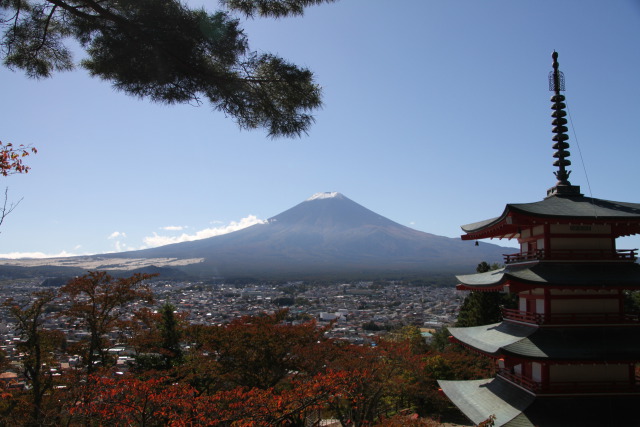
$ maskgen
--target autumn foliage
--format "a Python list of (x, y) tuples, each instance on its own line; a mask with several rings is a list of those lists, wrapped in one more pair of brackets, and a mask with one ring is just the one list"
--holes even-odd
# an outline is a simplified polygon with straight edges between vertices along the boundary
[(11, 143), (2, 143), (0, 140), (0, 175), (5, 176), (22, 173), (27, 173), (30, 168), (23, 164), (23, 158), (31, 154), (34, 154), (38, 151), (32, 147), (21, 145), (15, 146)]
[[(22, 389), (5, 384), (0, 405), (0, 425), (78, 425), (183, 426), (205, 425), (218, 426), (251, 426), (310, 425), (324, 418), (335, 419), (344, 426), (397, 425), (438, 425), (433, 419), (451, 410), (451, 403), (438, 393), (436, 379), (476, 378), (490, 375), (484, 360), (459, 349), (432, 350), (416, 340), (410, 328), (370, 345), (357, 345), (326, 338), (326, 333), (333, 325), (320, 326), (314, 321), (303, 323), (292, 322), (287, 311), (240, 318), (223, 325), (191, 325), (168, 303), (154, 311), (145, 276), (116, 279), (104, 273), (91, 273), (71, 281), (56, 294), (35, 295), (29, 303), (12, 309), (22, 320), (25, 360), (32, 372), (21, 377), (30, 386)], [(63, 345), (41, 326), (43, 316), (53, 316), (84, 332), (87, 338)], [(116, 335), (120, 345), (135, 349), (135, 361), (124, 370), (109, 354)], [(78, 360), (75, 365), (56, 370), (55, 378), (50, 369), (65, 351)], [(47, 312), (45, 305), (55, 300), (64, 308), (54, 313)], [(44, 363), (33, 362), (33, 355), (40, 355)]]

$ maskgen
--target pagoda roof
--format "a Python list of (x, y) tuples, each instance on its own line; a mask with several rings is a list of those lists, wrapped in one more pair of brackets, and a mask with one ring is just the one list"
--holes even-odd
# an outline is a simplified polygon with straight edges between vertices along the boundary
[(471, 381), (437, 381), (448, 398), (476, 425), (488, 419), (491, 415), (495, 416), (495, 427), (530, 427), (543, 425), (547, 427), (573, 427), (630, 426), (638, 424), (637, 409), (640, 404), (640, 396), (599, 396), (577, 397), (535, 397), (498, 376), (497, 378)]
[[(516, 418), (528, 407), (533, 403), (536, 397), (500, 378), (489, 379), (466, 381), (452, 381), (438, 380), (439, 385), (447, 396), (475, 425), (487, 420), (491, 415), (495, 416), (495, 426), (503, 426)], [(534, 427), (531, 423), (521, 425), (521, 426)]]
[(502, 354), (502, 348), (515, 344), (533, 334), (539, 329), (534, 326), (530, 326), (508, 322), (498, 323), (473, 327), (453, 327), (449, 328), (449, 333), (457, 340), (468, 346), (487, 354), (498, 356)]
[(507, 285), (531, 285), (535, 287), (541, 287), (556, 286), (580, 288), (590, 287), (607, 288), (621, 288), (625, 289), (640, 288), (640, 264), (628, 262), (592, 262), (586, 263), (582, 262), (538, 262), (528, 264), (510, 265), (504, 268), (483, 273), (456, 276), (464, 289), (485, 290), (498, 290)]
[[(534, 224), (536, 219), (545, 220), (553, 219), (563, 222), (610, 222), (615, 221), (640, 223), (640, 203), (619, 202), (575, 195), (570, 196), (564, 195), (555, 195), (546, 198), (542, 201), (530, 203), (507, 204), (503, 212), (500, 216), (486, 220), (465, 225), (460, 228), (468, 234), (461, 237), (466, 240), (490, 237), (514, 237), (520, 227)], [(620, 235), (629, 234), (635, 234), (637, 230), (630, 233), (620, 233)]]
[(558, 361), (620, 361), (637, 360), (640, 355), (640, 327), (633, 326), (621, 327), (604, 326), (600, 327), (543, 328), (504, 321), (500, 323), (474, 327), (458, 328), (449, 328), (449, 333), (457, 340), (463, 344), (486, 354), (496, 356), (504, 355), (532, 359), (540, 359)]

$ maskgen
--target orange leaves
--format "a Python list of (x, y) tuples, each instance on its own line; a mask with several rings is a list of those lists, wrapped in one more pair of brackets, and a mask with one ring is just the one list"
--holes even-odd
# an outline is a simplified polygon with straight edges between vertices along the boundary
[(22, 159), (28, 155), (37, 153), (36, 149), (32, 147), (21, 145), (14, 147), (12, 143), (3, 144), (0, 140), (0, 175), (5, 176), (21, 173), (28, 173), (30, 168), (22, 163)]

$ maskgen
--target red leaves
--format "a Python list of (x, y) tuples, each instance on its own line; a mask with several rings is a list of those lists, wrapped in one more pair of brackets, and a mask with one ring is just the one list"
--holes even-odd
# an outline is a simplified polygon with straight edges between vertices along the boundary
[(109, 358), (106, 349), (105, 335), (114, 328), (122, 320), (123, 312), (127, 310), (132, 302), (140, 300), (153, 301), (153, 295), (149, 288), (144, 284), (144, 280), (154, 276), (137, 274), (127, 278), (114, 278), (102, 270), (72, 279), (59, 290), (70, 304), (63, 314), (75, 319), (90, 332), (90, 338), (84, 347), (83, 355), (84, 363), (89, 373), (94, 372), (95, 362), (99, 362), (105, 367)]
[(304, 414), (320, 409), (330, 401), (350, 387), (350, 380), (345, 372), (328, 372), (303, 381), (294, 381), (288, 389), (279, 391), (273, 388), (264, 390), (256, 388), (248, 389), (239, 387), (231, 390), (218, 392), (210, 396), (197, 396), (194, 388), (188, 385), (177, 383), (166, 377), (162, 377), (143, 380), (130, 377), (118, 378), (91, 377), (80, 403), (70, 409), (71, 415), (84, 417), (95, 421), (118, 425), (144, 425), (151, 420), (156, 424), (164, 424), (173, 426), (202, 425), (264, 426), (273, 425), (280, 425), (286, 422), (304, 418)]
[(283, 311), (270, 315), (247, 317), (233, 321), (227, 325), (209, 327), (198, 325), (190, 328), (188, 339), (196, 343), (205, 352), (216, 355), (217, 375), (227, 383), (237, 386), (265, 389), (276, 386), (293, 372), (304, 372), (314, 374), (327, 362), (322, 357), (318, 342), (323, 340), (324, 329), (316, 327), (315, 321), (297, 325), (282, 324), (287, 311)]
[(37, 153), (36, 149), (32, 147), (21, 145), (14, 147), (12, 143), (3, 144), (0, 140), (0, 175), (5, 176), (21, 173), (28, 173), (30, 168), (22, 163), (22, 159), (28, 155)]
[(100, 377), (90, 377), (81, 402), (70, 409), (70, 413), (75, 416), (81, 416), (101, 422), (118, 425), (147, 425), (151, 419), (156, 423), (162, 420), (169, 425), (184, 425), (185, 417), (188, 418), (195, 404), (195, 390), (188, 385), (175, 383), (170, 379), (161, 377), (147, 380), (141, 380), (130, 377), (117, 379)]

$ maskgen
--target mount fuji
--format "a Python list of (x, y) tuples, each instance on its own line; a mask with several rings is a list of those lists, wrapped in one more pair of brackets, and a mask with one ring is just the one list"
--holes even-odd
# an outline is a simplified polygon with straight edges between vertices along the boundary
[(193, 275), (209, 277), (266, 277), (297, 278), (349, 276), (369, 277), (418, 275), (448, 272), (471, 272), (479, 262), (502, 262), (502, 254), (513, 249), (483, 243), (479, 246), (457, 239), (439, 236), (415, 230), (392, 221), (360, 205), (338, 192), (316, 194), (299, 204), (259, 224), (227, 234), (194, 241), (178, 243), (149, 249), (106, 255), (102, 257), (149, 259), (169, 258), (202, 260), (197, 263), (181, 266), (181, 270)]
[(106, 270), (116, 274), (127, 274), (136, 271), (160, 273), (160, 278), (175, 279), (189, 277), (212, 278), (238, 278), (299, 280), (304, 279), (359, 279), (439, 276), (453, 279), (453, 274), (472, 272), (479, 262), (502, 262), (502, 255), (515, 249), (486, 243), (475, 246), (473, 242), (426, 233), (401, 225), (366, 208), (337, 192), (316, 194), (299, 204), (261, 223), (224, 235), (141, 250), (80, 257), (37, 260), (0, 260), (0, 277), (33, 276), (44, 277), (82, 274), (87, 270)]

